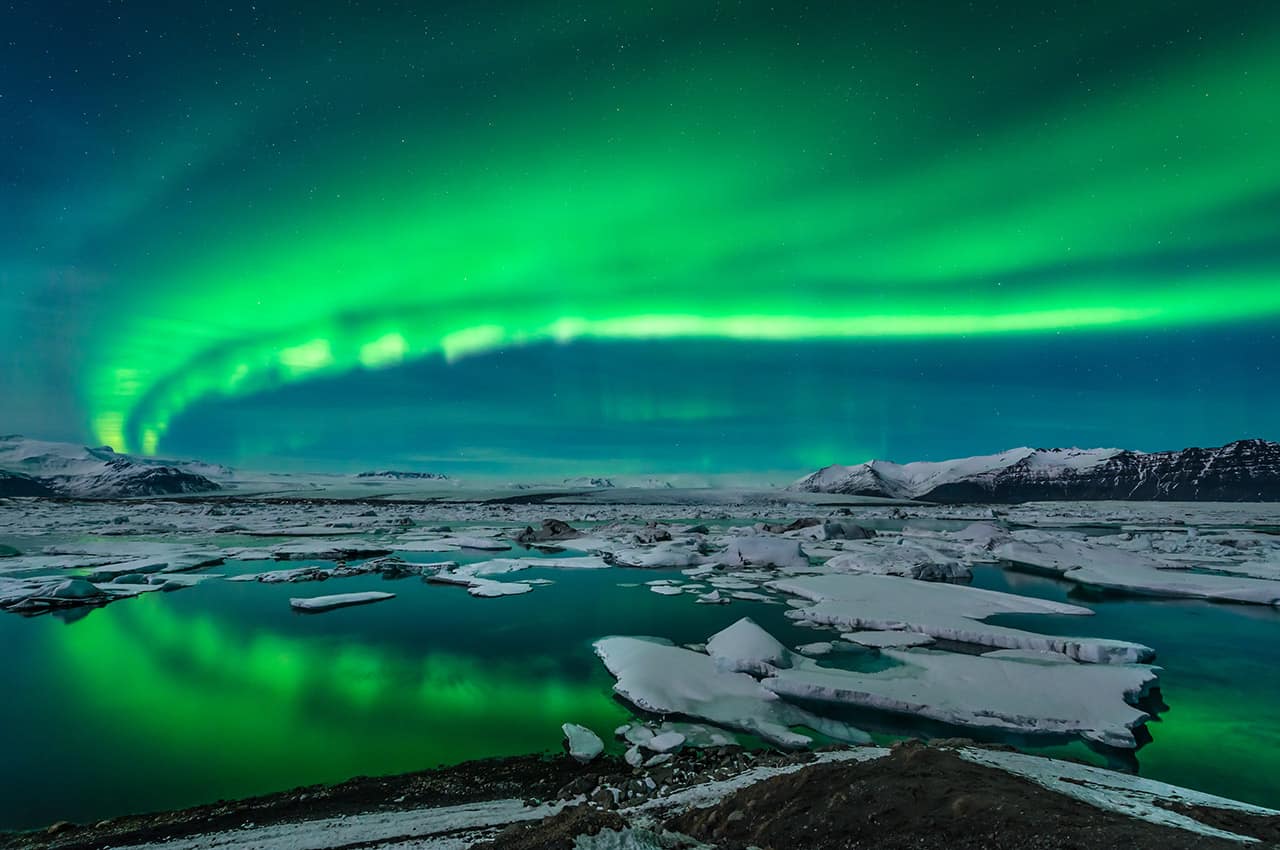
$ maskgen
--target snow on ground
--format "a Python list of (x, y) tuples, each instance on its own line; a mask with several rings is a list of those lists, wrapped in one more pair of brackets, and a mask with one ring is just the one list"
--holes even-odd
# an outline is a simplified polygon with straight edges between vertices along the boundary
[(752, 620), (744, 617), (707, 640), (706, 650), (719, 670), (748, 673), (757, 676), (767, 676), (779, 669), (791, 667), (794, 654)]
[(982, 622), (991, 615), (1011, 613), (1089, 615), (1093, 612), (1084, 607), (965, 586), (865, 574), (835, 574), (781, 579), (770, 584), (774, 589), (812, 601), (811, 605), (791, 610), (786, 615), (806, 624), (833, 626), (843, 630), (898, 630), (922, 633), (930, 637), (999, 648), (1051, 650), (1081, 661), (1107, 663), (1147, 661), (1154, 657), (1154, 650), (1138, 644), (1109, 639), (1050, 636)]
[(1091, 766), (1014, 752), (967, 747), (957, 750), (959, 755), (969, 761), (1015, 774), (1053, 791), (1103, 809), (1158, 824), (1184, 829), (1198, 834), (1251, 843), (1255, 840), (1213, 828), (1169, 808), (1171, 803), (1225, 810), (1263, 816), (1278, 816), (1279, 812), (1155, 781)]
[[(411, 847), (417, 850), (460, 850), (494, 835), (503, 826), (551, 817), (566, 807), (582, 803), (582, 797), (532, 806), (515, 799), (413, 809), (380, 811), (260, 826), (249, 825), (227, 831), (129, 846), (121, 850), (220, 850), (232, 847), (251, 847), (257, 850), (323, 850), (355, 846), (376, 850)], [(1011, 752), (963, 747), (955, 749), (958, 756), (979, 765), (1017, 775), (1054, 792), (1104, 810), (1201, 835), (1245, 842), (1253, 840), (1214, 828), (1168, 808), (1179, 803), (1262, 816), (1274, 816), (1280, 813), (1094, 767)], [(664, 791), (660, 789), (638, 801), (614, 809), (629, 826), (621, 832), (602, 831), (594, 844), (579, 838), (573, 846), (581, 848), (657, 847), (651, 843), (625, 843), (626, 835), (648, 839), (667, 820), (682, 813), (717, 805), (742, 789), (818, 765), (876, 761), (891, 756), (889, 749), (869, 746), (819, 753), (808, 763), (751, 766), (731, 774)]]
[(556, 814), (565, 806), (564, 801), (528, 807), (521, 800), (506, 799), (469, 804), (412, 810), (382, 811), (266, 826), (251, 826), (223, 832), (132, 846), (134, 850), (219, 850), (223, 848), (252, 848), (256, 850), (323, 850), (348, 846), (414, 848), (418, 850), (462, 850), (493, 834), (494, 828), (519, 822), (537, 820)]

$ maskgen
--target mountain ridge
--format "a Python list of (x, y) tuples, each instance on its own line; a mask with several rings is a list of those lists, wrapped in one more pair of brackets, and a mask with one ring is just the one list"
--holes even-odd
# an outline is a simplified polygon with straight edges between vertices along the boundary
[(1029, 501), (1070, 500), (1280, 501), (1280, 444), (1255, 438), (1239, 440), (1214, 448), (1192, 447), (1174, 451), (1152, 452), (1107, 448), (1090, 449), (1070, 448), (1041, 449), (1021, 447), (994, 454), (934, 462), (924, 461), (902, 464), (877, 459), (853, 466), (829, 465), (791, 484), (789, 490), (951, 503), (1015, 503)]
[(230, 474), (230, 470), (211, 464), (141, 458), (116, 452), (108, 446), (92, 447), (30, 439), (17, 435), (0, 436), (0, 496), (19, 496), (78, 498), (118, 498), (158, 496), (213, 492), (223, 489), (211, 476)]

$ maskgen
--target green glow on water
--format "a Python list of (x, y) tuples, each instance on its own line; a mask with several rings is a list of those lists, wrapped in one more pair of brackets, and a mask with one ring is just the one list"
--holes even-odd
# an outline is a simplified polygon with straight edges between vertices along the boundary
[[(54, 619), (0, 618), (0, 637), (11, 650), (0, 661), (0, 672), (17, 698), (0, 703), (0, 742), (9, 764), (0, 777), (0, 826), (36, 826), (63, 818), (92, 819), (116, 813), (179, 806), (368, 774), (386, 774), (493, 755), (559, 751), (561, 722), (588, 724), (605, 738), (629, 715), (611, 696), (612, 680), (591, 653), (590, 640), (610, 633), (659, 634), (680, 643), (700, 640), (747, 614), (791, 646), (822, 637), (785, 619), (783, 605), (702, 606), (616, 584), (650, 579), (662, 572), (616, 570), (593, 572), (535, 570), (527, 575), (557, 582), (525, 596), (483, 601), (462, 598), (462, 591), (409, 580), (343, 579), (341, 590), (391, 589), (396, 600), (317, 616), (294, 615), (286, 603), (301, 587), (213, 582), (174, 594), (155, 594), (110, 606), (69, 625)], [(1268, 719), (1280, 695), (1273, 673), (1277, 658), (1272, 634), (1280, 615), (1207, 605), (1117, 601), (1094, 604), (1093, 618), (1027, 618), (1023, 625), (1051, 632), (1104, 635), (1148, 642), (1161, 652), (1163, 697), (1170, 707), (1150, 728), (1155, 741), (1137, 753), (1142, 775), (1267, 805), (1280, 805), (1271, 778), (1280, 762), (1280, 735)], [(1046, 579), (1018, 576), (1017, 591), (1065, 599), (1064, 587)], [(913, 723), (882, 715), (875, 728), (890, 734), (913, 734)], [(1074, 744), (1045, 751), (1099, 762), (1083, 745)], [(1000, 575), (981, 572), (979, 585), (1004, 586)]]

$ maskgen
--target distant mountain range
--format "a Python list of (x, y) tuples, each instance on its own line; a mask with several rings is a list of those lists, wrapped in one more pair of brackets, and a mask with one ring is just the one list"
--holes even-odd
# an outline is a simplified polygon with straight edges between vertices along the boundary
[[(853, 466), (830, 465), (793, 483), (788, 490), (949, 503), (1010, 503), (1055, 500), (1280, 501), (1280, 444), (1255, 439), (1237, 441), (1221, 447), (1148, 453), (1119, 449), (1012, 449), (999, 454), (936, 462), (895, 463), (877, 460)], [(146, 497), (238, 491), (245, 485), (241, 475), (219, 464), (138, 457), (99, 448), (10, 436), (0, 436), (0, 497), (82, 498), (87, 499)], [(454, 482), (442, 473), (386, 470), (360, 473), (345, 480)], [(600, 477), (567, 478), (558, 486), (585, 489), (611, 489), (617, 486), (612, 479)], [(632, 486), (648, 489), (672, 488), (670, 481), (647, 479)], [(298, 486), (315, 486), (315, 481), (343, 480), (343, 476), (303, 476)], [(537, 488), (530, 483), (517, 489)]]
[(998, 454), (937, 462), (895, 463), (877, 460), (853, 466), (830, 465), (790, 485), (790, 490), (951, 503), (1009, 503), (1048, 500), (1280, 501), (1280, 444), (1256, 439), (1237, 441), (1218, 448), (1189, 448), (1177, 451), (1147, 453), (1118, 449), (1046, 449), (1016, 448)]
[(91, 448), (69, 444), (34, 440), (14, 435), (0, 436), (0, 496), (33, 496), (79, 498), (123, 498), (213, 492), (222, 488), (212, 477), (230, 475), (230, 469), (212, 464), (156, 460), (117, 453), (108, 447)]
[(380, 471), (368, 471), (359, 473), (354, 477), (361, 478), (375, 478), (397, 480), (449, 480), (450, 476), (442, 473), (393, 470), (382, 470)]

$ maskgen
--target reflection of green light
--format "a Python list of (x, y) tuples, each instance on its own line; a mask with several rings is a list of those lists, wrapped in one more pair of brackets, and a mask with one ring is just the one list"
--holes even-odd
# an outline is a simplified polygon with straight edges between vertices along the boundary
[[(100, 369), (87, 387), (97, 439), (120, 447), (154, 449), (176, 415), (202, 398), (249, 395), (285, 383), (434, 356), (450, 360), (511, 345), (584, 339), (726, 338), (785, 342), (866, 337), (933, 337), (1183, 326), (1280, 314), (1280, 267), (1248, 248), (1269, 235), (1267, 216), (1242, 212), (1280, 182), (1273, 94), (1280, 86), (1280, 61), (1266, 27), (1192, 59), (1162, 66), (1114, 91), (1043, 106), (1036, 102), (978, 134), (939, 135), (927, 116), (947, 113), (947, 94), (903, 86), (888, 92), (902, 101), (901, 128), (882, 123), (879, 97), (831, 64), (816, 73), (809, 53), (845, 57), (846, 44), (817, 42), (800, 55), (772, 52), (767, 72), (746, 53), (702, 51), (675, 70), (647, 70), (619, 95), (614, 85), (588, 86), (569, 104), (549, 92), (555, 115), (499, 101), (420, 147), (404, 146), (401, 133), (362, 128), (356, 143), (312, 151), (298, 172), (329, 175), (325, 199), (285, 181), (258, 217), (209, 208), (207, 249), (162, 245), (135, 262), (146, 309), (128, 310), (94, 341)], [(897, 130), (910, 143), (887, 165), (882, 137)]]
[[(232, 782), (236, 793), (285, 787), (304, 781), (333, 780), (360, 773), (406, 770), (488, 756), (547, 750), (559, 746), (559, 725), (571, 716), (602, 731), (615, 727), (627, 714), (609, 699), (607, 689), (536, 675), (494, 659), (482, 660), (436, 652), (402, 655), (371, 644), (309, 640), (263, 631), (236, 633), (206, 614), (178, 615), (162, 600), (140, 599), (55, 632), (66, 679), (76, 684), (82, 709), (106, 726), (128, 731), (137, 718), (146, 718), (146, 746), (166, 748)], [(245, 765), (258, 765), (251, 780), (244, 776)], [(213, 721), (220, 734), (200, 734)]]

